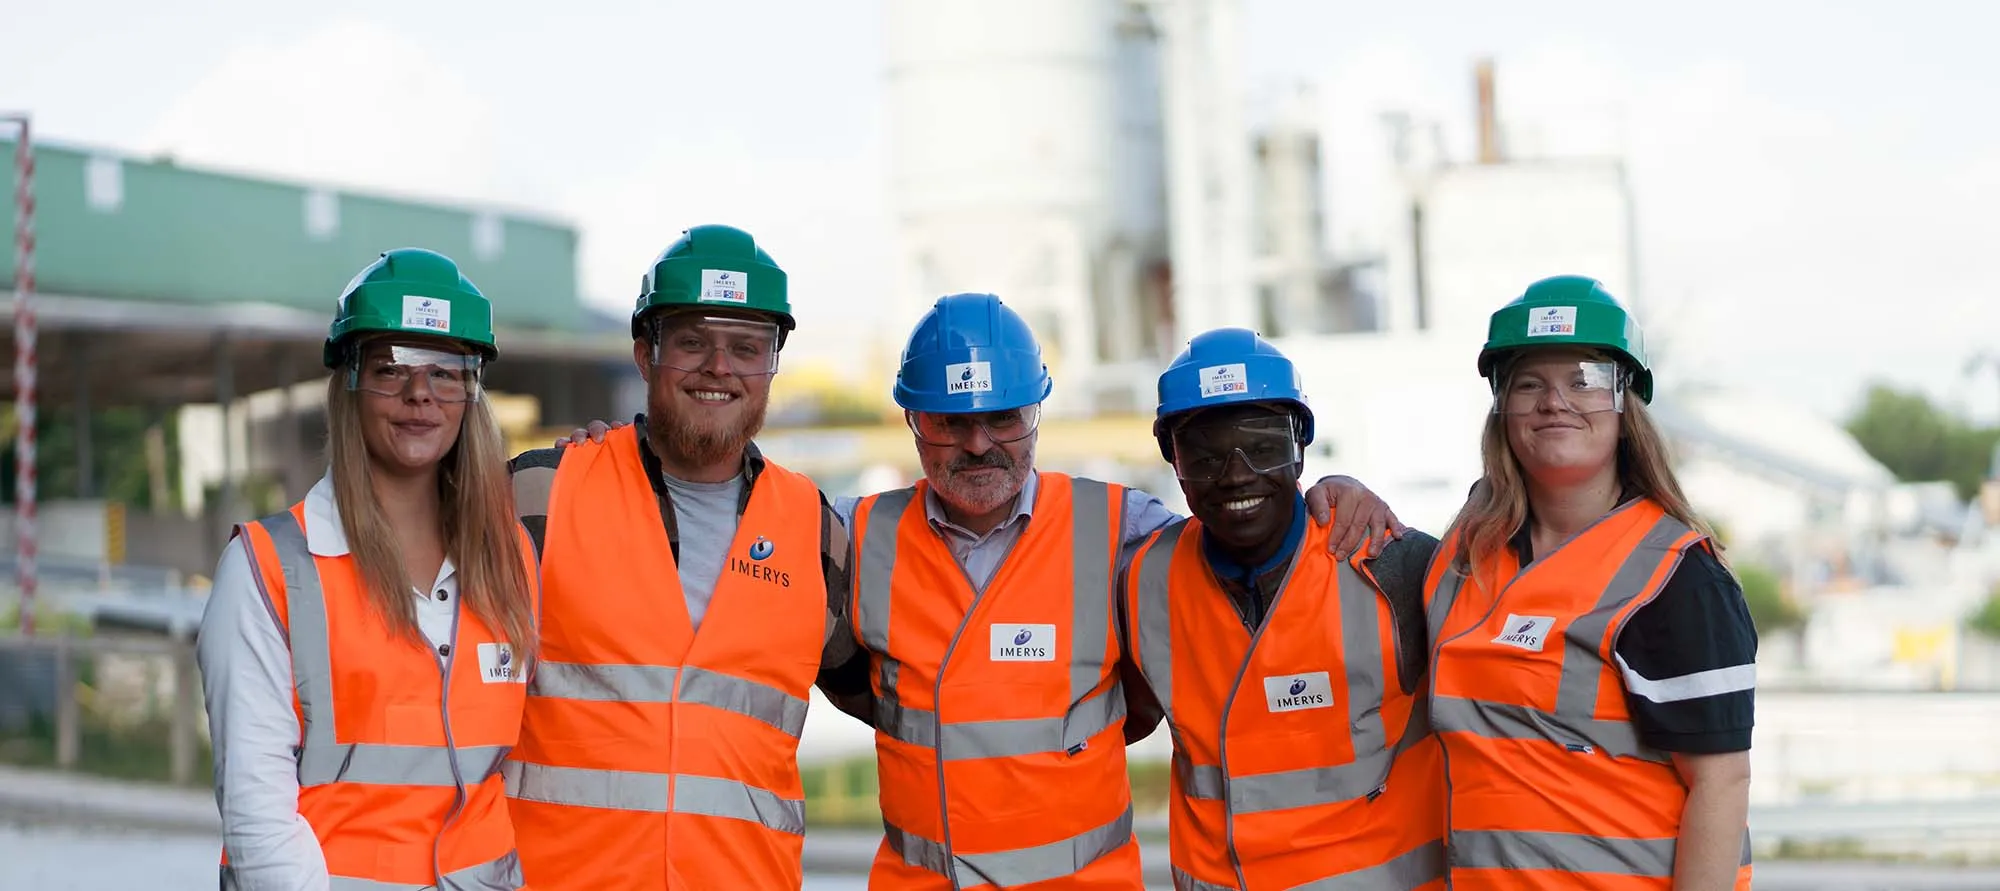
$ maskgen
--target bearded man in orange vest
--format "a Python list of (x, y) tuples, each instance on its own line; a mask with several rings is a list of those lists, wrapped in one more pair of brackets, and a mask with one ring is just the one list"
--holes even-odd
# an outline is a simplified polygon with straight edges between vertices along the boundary
[(543, 659), (529, 684), (525, 721), (505, 772), (523, 868), (535, 889), (796, 889), (801, 886), (804, 803), (796, 756), (811, 687), (822, 665), (840, 665), (855, 651), (851, 635), (842, 630), (848, 545), (840, 522), (812, 481), (763, 458), (751, 439), (761, 428), (780, 351), (792, 327), (786, 273), (741, 229), (712, 225), (689, 228), (650, 267), (631, 320), (634, 362), (647, 384), (647, 413), (590, 441), (525, 453), (511, 462), (519, 512), (536, 541), (546, 601), (541, 623)]
[(1425, 568), (1437, 542), (1417, 531), (1389, 544), (1377, 556), (1334, 557), (1323, 545), (1327, 531), (1308, 524), (1299, 479), (1304, 447), (1314, 439), (1314, 418), (1291, 360), (1248, 329), (1224, 328), (1197, 335), (1159, 378), (1155, 434), (1195, 517), (1163, 528), (1139, 550), (1120, 585), (1129, 652), (1141, 674), (1132, 696), (1163, 705), (1174, 743), (1169, 825), (1174, 888), (1203, 890), (1326, 887), (1412, 891), (1444, 885), (1442, 766), (1423, 697)]
[[(913, 487), (835, 504), (851, 517), (855, 556), (850, 626), (865, 651), (866, 708), (876, 729), (880, 795), (886, 833), (869, 878), (875, 889), (1138, 889), (1143, 886), (1123, 747), (1157, 725), (1159, 712), (1128, 712), (1129, 668), (1119, 641), (1113, 580), (1131, 548), (1179, 518), (1150, 495), (1110, 483), (1033, 470), (1040, 408), (1053, 386), (1032, 331), (1018, 315), (990, 293), (945, 296), (919, 321), (904, 351), (894, 393), (915, 439), (925, 477)], [(1379, 500), (1353, 480), (1330, 477), (1311, 493), (1323, 523), (1333, 500), (1339, 517), (1358, 519), (1349, 542), (1321, 531), (1320, 544), (1351, 551), (1376, 530), (1397, 525)], [(848, 689), (829, 682), (830, 695)]]

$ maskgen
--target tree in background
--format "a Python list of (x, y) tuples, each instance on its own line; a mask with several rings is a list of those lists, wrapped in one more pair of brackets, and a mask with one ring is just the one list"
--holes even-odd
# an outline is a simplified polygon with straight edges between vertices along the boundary
[(2000, 640), (2000, 587), (1991, 592), (1981, 608), (1968, 617), (1968, 625), (1974, 631)]
[(1975, 427), (1932, 404), (1922, 395), (1881, 384), (1870, 386), (1862, 405), (1847, 422), (1846, 428), (1866, 451), (1904, 482), (1950, 480), (1961, 498), (1972, 498), (1989, 471), (1995, 443), (2000, 441), (2000, 429)]
[[(175, 414), (170, 412), (153, 417), (139, 408), (106, 408), (93, 413), (91, 428), (93, 497), (124, 503), (141, 511), (155, 508), (156, 477), (165, 484), (156, 488), (166, 501), (158, 507), (178, 508), (178, 434)], [(78, 431), (73, 412), (42, 412), (38, 417), (37, 462), (39, 499), (51, 500), (81, 497), (81, 475), (77, 452)], [(0, 418), (4, 443), (0, 443), (0, 502), (13, 504), (15, 455), (13, 413), (10, 405)], [(149, 466), (149, 431), (154, 430), (151, 462)]]
[(1753, 623), (1760, 635), (1797, 627), (1804, 623), (1805, 615), (1795, 602), (1784, 595), (1778, 576), (1767, 568), (1754, 564), (1742, 564), (1731, 567), (1742, 588)]

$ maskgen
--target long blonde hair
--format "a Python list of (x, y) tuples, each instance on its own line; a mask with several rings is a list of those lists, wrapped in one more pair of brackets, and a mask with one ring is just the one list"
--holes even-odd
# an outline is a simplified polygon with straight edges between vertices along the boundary
[[(518, 664), (525, 666), (535, 651), (536, 633), (531, 581), (526, 570), (502, 435), (484, 395), (467, 403), (457, 442), (441, 461), (439, 484), (446, 551), (459, 575), (461, 604), (510, 644)], [(396, 536), (373, 493), (370, 465), (358, 415), (361, 393), (347, 388), (345, 370), (340, 368), (329, 378), (327, 394), (330, 465), (337, 508), (368, 600), (393, 632), (421, 645), (423, 638), (416, 619), (412, 580), (406, 576)]]
[[(1529, 503), (1523, 471), (1507, 437), (1505, 414), (1490, 413), (1483, 429), (1481, 447), (1484, 475), (1453, 522), (1459, 542), (1453, 568), (1465, 573), (1507, 545), (1527, 520)], [(1625, 492), (1652, 499), (1662, 506), (1666, 513), (1713, 541), (1713, 530), (1695, 514), (1671, 470), (1669, 449), (1642, 400), (1628, 393), (1620, 419), (1621, 433), (1614, 459), (1620, 484)]]

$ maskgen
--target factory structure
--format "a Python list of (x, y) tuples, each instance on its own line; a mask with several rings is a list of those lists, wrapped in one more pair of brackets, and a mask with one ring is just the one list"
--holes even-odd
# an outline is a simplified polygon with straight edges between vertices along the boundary
[[(1230, 325), (1259, 329), (1298, 363), (1318, 420), (1304, 475), (1361, 478), (1415, 527), (1441, 533), (1479, 473), (1478, 434), (1491, 400), (1473, 365), (1490, 312), (1536, 278), (1565, 273), (1598, 277), (1656, 333), (1663, 327), (1639, 275), (1635, 195), (1620, 157), (1545, 157), (1514, 150), (1499, 90), (1505, 68), (1469, 59), (1464, 84), (1477, 111), (1462, 122), (1386, 114), (1380, 141), (1397, 179), (1388, 206), (1342, 209), (1342, 230), (1364, 229), (1369, 250), (1330, 248), (1321, 111), (1310, 89), (1297, 89), (1252, 116), (1242, 56), (1242, 0), (886, 0), (884, 70), (895, 269), (889, 318), (913, 320), (943, 293), (997, 292), (1035, 328), (1057, 382), (1037, 450), (1040, 466), (1139, 486), (1181, 509), (1179, 489), (1150, 436), (1157, 373), (1195, 332)], [(179, 472), (154, 484), (179, 490), (186, 516), (129, 516), (95, 495), (43, 506), (46, 564), (150, 563), (207, 573), (231, 521), (298, 498), (317, 476), (320, 370), (310, 363), (335, 286), (382, 243), (437, 244), (492, 286), (504, 349), (491, 387), (517, 450), (588, 419), (622, 417), (640, 404), (622, 321), (576, 298), (574, 228), (530, 214), (264, 181), (84, 148), (55, 147), (37, 175), (45, 218), (43, 380), (69, 382), (48, 395), (48, 412), (132, 404), (179, 418)], [(1970, 507), (1936, 484), (1901, 484), (1837, 425), (1788, 405), (1685, 382), (1656, 337), (1656, 417), (1671, 439), (1695, 507), (1730, 532), (1731, 559), (1773, 568), (1812, 619), (1804, 631), (1767, 640), (1771, 676), (1905, 687), (2000, 686), (2000, 657), (1964, 635), (1960, 620), (2000, 576), (2000, 494)], [(865, 369), (789, 365), (776, 381), (763, 450), (840, 496), (906, 485), (922, 471), (888, 394), (901, 325)], [(179, 224), (177, 209), (204, 202), (232, 209), (260, 241), (255, 252)], [(80, 245), (129, 247), (127, 264), (96, 264)], [(1451, 157), (1443, 131), (1474, 130), (1471, 156)], [(836, 420), (814, 406), (831, 394), (864, 407)], [(61, 347), (89, 342), (121, 360), (93, 363)], [(171, 253), (143, 236), (168, 230), (183, 239)], [(273, 258), (249, 276), (236, 274), (245, 255)], [(130, 534), (97, 535), (115, 514)]]
[[(1804, 632), (1771, 636), (1765, 672), (1785, 682), (1928, 688), (2000, 684), (2000, 656), (1958, 626), (2000, 576), (2000, 513), (1963, 504), (1937, 484), (1901, 484), (1836, 424), (1787, 404), (1682, 380), (1640, 274), (1634, 195), (1622, 157), (1542, 157), (1512, 150), (1492, 60), (1468, 60), (1475, 118), (1459, 123), (1385, 114), (1383, 144), (1397, 176), (1391, 207), (1344, 209), (1380, 248), (1342, 256), (1329, 250), (1319, 111), (1309, 89), (1297, 90), (1253, 124), (1245, 110), (1239, 0), (1024, 0), (1001, 7), (975, 0), (889, 0), (887, 10), (891, 201), (899, 249), (893, 318), (915, 318), (939, 295), (965, 290), (997, 292), (1037, 330), (1057, 383), (1039, 445), (1040, 464), (1140, 485), (1179, 508), (1179, 491), (1149, 439), (1156, 375), (1192, 334), (1221, 325), (1256, 328), (1297, 361), (1318, 419), (1305, 477), (1350, 474), (1386, 497), (1407, 523), (1441, 533), (1479, 473), (1478, 438), (1491, 398), (1473, 368), (1490, 313), (1533, 281), (1552, 274), (1588, 274), (1622, 297), (1654, 334), (1655, 416), (1672, 441), (1683, 482), (1698, 510), (1729, 532), (1732, 559), (1771, 567), (1814, 618)], [(768, 433), (773, 454), (811, 464), (824, 481), (861, 490), (904, 484), (920, 473), (899, 428), (878, 431), (825, 429)], [(1474, 128), (1473, 157), (1449, 157), (1443, 129)], [(886, 393), (885, 377), (869, 377), (866, 390)]]

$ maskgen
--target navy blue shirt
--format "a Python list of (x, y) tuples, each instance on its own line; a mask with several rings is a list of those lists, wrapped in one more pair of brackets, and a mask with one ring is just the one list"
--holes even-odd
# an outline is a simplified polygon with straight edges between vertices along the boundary
[[(1282, 584), (1284, 574), (1304, 537), (1307, 515), (1306, 503), (1302, 494), (1295, 494), (1294, 513), (1291, 524), (1281, 547), (1272, 557), (1255, 566), (1247, 566), (1238, 562), (1207, 535), (1202, 536), (1203, 553), (1213, 572), (1235, 603), (1247, 626), (1253, 630), (1261, 625), (1271, 598), (1275, 596), (1275, 587)], [(1261, 591), (1265, 577), (1274, 575), (1271, 590), (1266, 594)]]

